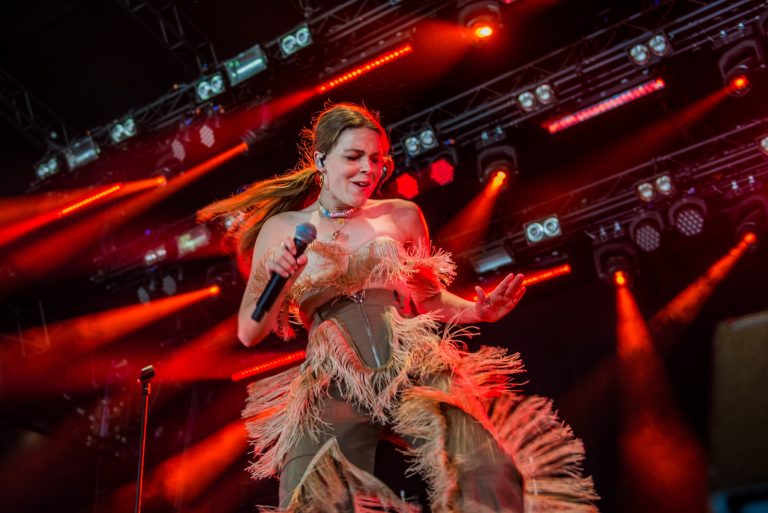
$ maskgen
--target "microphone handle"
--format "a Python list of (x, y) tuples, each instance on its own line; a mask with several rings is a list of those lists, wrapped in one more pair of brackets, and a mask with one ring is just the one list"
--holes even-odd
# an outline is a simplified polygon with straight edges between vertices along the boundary
[[(277, 273), (272, 272), (268, 283), (259, 298), (251, 318), (258, 323), (270, 309), (279, 295), (288, 280)], [(307, 241), (295, 236), (294, 241), (296, 248), (296, 258), (298, 258), (305, 250), (308, 245)]]

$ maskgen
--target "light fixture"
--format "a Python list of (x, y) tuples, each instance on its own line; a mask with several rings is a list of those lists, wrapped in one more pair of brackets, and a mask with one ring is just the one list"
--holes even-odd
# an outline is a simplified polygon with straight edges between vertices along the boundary
[(486, 0), (480, 1), (472, 2), (464, 6), (459, 13), (459, 24), (466, 27), (470, 34), (474, 44), (479, 45), (487, 42), (500, 26), (500, 4), (496, 1)]
[(729, 210), (729, 214), (735, 230), (735, 239), (737, 242), (743, 240), (748, 234), (752, 234), (755, 238), (751, 245), (755, 247), (758, 240), (764, 237), (768, 228), (768, 198), (764, 190), (759, 190), (742, 198), (734, 205)]
[[(251, 78), (267, 68), (267, 59), (260, 45), (256, 45), (241, 53), (224, 63), (224, 68), (226, 71), (230, 85), (234, 86), (243, 82)], [(223, 80), (219, 92), (210, 95), (209, 98), (223, 92)], [(200, 98), (204, 100), (208, 98)]]
[(659, 57), (666, 55), (670, 50), (670, 45), (668, 40), (665, 34), (660, 33), (651, 37), (648, 41), (647, 45), (651, 52), (655, 55)]
[(633, 285), (635, 270), (637, 267), (637, 254), (634, 246), (627, 242), (615, 241), (600, 244), (595, 247), (593, 251), (593, 258), (598, 277), (614, 285), (631, 287)]
[(758, 146), (761, 151), (765, 154), (768, 155), (768, 135), (764, 135), (760, 137), (759, 137), (757, 141)]
[(547, 105), (553, 102), (555, 98), (554, 91), (551, 85), (545, 83), (536, 87), (535, 91), (535, 95), (539, 102), (543, 105)]
[(402, 139), (402, 145), (408, 157), (415, 157), (438, 147), (439, 143), (434, 129), (429, 126), (425, 126), (418, 131), (407, 136)]
[(525, 223), (523, 227), (526, 240), (529, 245), (537, 244), (547, 240), (561, 236), (562, 232), (559, 217), (555, 214), (553, 214)]
[(429, 166), (429, 175), (432, 180), (439, 185), (443, 186), (454, 181), (454, 177), (455, 165), (446, 158), (444, 157), (440, 157), (432, 162)]
[(221, 73), (217, 72), (198, 81), (195, 87), (195, 91), (198, 102), (204, 102), (223, 93), (225, 90), (225, 85), (223, 76)]
[(468, 256), (468, 258), (474, 270), (478, 274), (483, 274), (494, 271), (504, 267), (516, 263), (512, 254), (503, 244), (498, 244), (488, 248), (484, 248), (477, 252)]
[(408, 173), (402, 173), (395, 178), (394, 182), (394, 186), (396, 193), (406, 199), (411, 199), (415, 197), (419, 194), (419, 184), (417, 179)]
[(537, 106), (536, 96), (531, 91), (526, 91), (519, 94), (517, 98), (518, 103), (522, 109), (526, 112), (530, 112), (534, 110)]
[(699, 235), (703, 230), (707, 211), (705, 202), (699, 198), (691, 197), (687, 197), (679, 200), (670, 207), (668, 214), (669, 224), (684, 236), (691, 237)]
[(754, 39), (744, 39), (723, 53), (718, 61), (718, 67), (723, 78), (726, 91), (732, 96), (745, 96), (750, 90), (752, 74), (763, 67), (766, 61), (762, 44)]
[(510, 182), (517, 178), (519, 174), (516, 151), (512, 146), (506, 145), (499, 145), (485, 148), (478, 153), (476, 158), (477, 172), (478, 180), (482, 183), (488, 183), (493, 180), (497, 180), (500, 172), (504, 173), (504, 178), (501, 182), (496, 184), (497, 187), (502, 185), (507, 187)]
[(311, 33), (307, 24), (303, 22), (303, 24), (280, 37), (279, 42), (280, 51), (283, 57), (287, 57), (312, 44), (312, 40)]
[(63, 153), (68, 166), (71, 171), (98, 159), (100, 150), (93, 138), (89, 136), (75, 142), (65, 149)]
[(200, 128), (198, 132), (201, 143), (206, 147), (211, 148), (215, 143), (215, 135), (213, 130), (208, 124), (203, 124)]
[(164, 244), (146, 252), (143, 258), (145, 265), (150, 266), (154, 265), (166, 259), (168, 255), (168, 252)]
[(676, 191), (675, 182), (669, 174), (664, 174), (657, 177), (654, 181), (655, 188), (657, 192), (664, 196), (668, 197), (673, 195)]
[(203, 247), (208, 246), (211, 241), (211, 232), (207, 225), (201, 224), (176, 237), (176, 240), (179, 258), (196, 251)]
[(118, 144), (123, 141), (136, 136), (138, 132), (134, 118), (129, 116), (119, 121), (114, 122), (109, 128), (109, 132), (110, 138), (114, 144)]
[(357, 78), (406, 55), (413, 51), (413, 46), (409, 43), (406, 44), (396, 49), (383, 54), (366, 63), (359, 66), (349, 71), (343, 73), (321, 84), (316, 87), (316, 93), (321, 94), (327, 91)]
[(58, 158), (54, 155), (49, 155), (35, 165), (35, 172), (37, 177), (42, 180), (59, 172), (60, 168)]
[(656, 197), (656, 190), (653, 184), (649, 182), (644, 182), (636, 185), (636, 193), (638, 197), (641, 201), (648, 202), (653, 201)]
[(629, 52), (630, 60), (637, 65), (642, 66), (648, 63), (650, 60), (651, 55), (650, 50), (645, 44), (637, 44), (630, 48)]
[(662, 218), (657, 212), (645, 212), (631, 222), (629, 230), (630, 236), (632, 240), (638, 248), (645, 252), (651, 252), (657, 250), (661, 245), (663, 226)]

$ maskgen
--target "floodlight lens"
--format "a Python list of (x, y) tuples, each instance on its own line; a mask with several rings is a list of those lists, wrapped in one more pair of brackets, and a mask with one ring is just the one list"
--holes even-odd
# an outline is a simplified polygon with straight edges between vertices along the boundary
[(531, 242), (538, 242), (542, 240), (544, 236), (544, 229), (541, 223), (536, 222), (529, 224), (526, 228), (526, 235), (527, 239)]
[(637, 193), (639, 198), (643, 201), (650, 202), (655, 198), (656, 192), (654, 186), (650, 183), (642, 183), (637, 186)]
[(548, 104), (552, 102), (554, 98), (554, 92), (552, 88), (549, 84), (541, 84), (536, 88), (535, 93), (538, 100), (540, 102), (543, 104)]
[(406, 151), (409, 155), (413, 156), (417, 154), (421, 151), (421, 144), (418, 137), (412, 136), (405, 139), (405, 147)]
[(672, 180), (669, 175), (662, 175), (655, 180), (656, 190), (663, 195), (671, 195), (674, 191), (674, 185)]
[(629, 53), (632, 61), (639, 65), (644, 65), (649, 61), (650, 57), (650, 51), (648, 47), (643, 44), (640, 44), (633, 46)]
[(555, 215), (544, 220), (542, 224), (544, 233), (548, 237), (555, 237), (561, 234), (560, 225), (559, 219)]
[(290, 55), (297, 51), (299, 45), (296, 37), (292, 34), (288, 34), (282, 38), (281, 43), (281, 49), (285, 55)]
[(295, 36), (296, 42), (302, 47), (308, 46), (311, 42), (311, 34), (308, 27), (302, 26), (296, 31)]
[(657, 34), (652, 37), (648, 42), (648, 46), (653, 53), (658, 56), (662, 56), (667, 53), (669, 49), (669, 45), (666, 36), (663, 34)]
[(518, 101), (522, 109), (528, 112), (532, 111), (536, 106), (536, 98), (534, 94), (530, 91), (526, 91), (518, 95)]
[(430, 129), (426, 129), (420, 133), (419, 137), (421, 144), (423, 148), (428, 149), (433, 147), (437, 145), (437, 140), (434, 131)]

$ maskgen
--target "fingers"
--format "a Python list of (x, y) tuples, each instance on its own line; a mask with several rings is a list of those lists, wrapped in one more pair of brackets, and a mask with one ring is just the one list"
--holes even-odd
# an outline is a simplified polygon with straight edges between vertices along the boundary
[(288, 278), (295, 273), (307, 263), (307, 258), (304, 254), (298, 258), (295, 257), (296, 249), (295, 243), (291, 237), (286, 237), (281, 243), (279, 247), (274, 251), (273, 256), (268, 263), (268, 269), (276, 273), (285, 278)]

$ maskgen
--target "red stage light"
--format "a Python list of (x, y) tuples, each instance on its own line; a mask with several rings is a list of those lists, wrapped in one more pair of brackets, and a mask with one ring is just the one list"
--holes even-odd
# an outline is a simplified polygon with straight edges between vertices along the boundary
[(447, 160), (441, 158), (432, 163), (429, 168), (430, 177), (439, 185), (446, 185), (454, 180), (454, 166)]
[(613, 280), (616, 286), (622, 287), (626, 285), (628, 280), (626, 272), (622, 270), (614, 271)]
[(221, 291), (221, 290), (219, 285), (213, 285), (208, 288), (208, 292), (210, 296), (214, 297), (219, 295)]
[(504, 171), (500, 170), (495, 172), (492, 182), (492, 186), (495, 188), (501, 187), (504, 183), (505, 182), (507, 177), (507, 173)]
[(546, 122), (542, 125), (552, 134), (553, 134), (595, 117), (660, 90), (666, 86), (665, 82), (661, 77), (644, 83), (587, 107), (580, 110), (572, 114), (568, 114)]
[(418, 181), (414, 177), (407, 173), (405, 173), (398, 176), (395, 180), (395, 186), (398, 194), (407, 199), (412, 199), (419, 194), (419, 188)]
[(751, 245), (757, 242), (757, 236), (752, 232), (747, 232), (744, 236), (742, 240), (745, 244), (750, 245)]
[(570, 264), (564, 264), (559, 266), (537, 272), (533, 274), (527, 274), (522, 284), (526, 287), (566, 275), (571, 273), (572, 269)]
[(399, 48), (382, 55), (371, 61), (350, 71), (340, 75), (322, 84), (316, 88), (316, 93), (323, 93), (329, 90), (345, 83), (384, 65), (413, 51), (413, 46), (409, 43)]
[(738, 95), (746, 93), (750, 85), (749, 78), (745, 75), (738, 75), (731, 80), (729, 84), (729, 88), (732, 93)]
[(493, 35), (494, 31), (493, 27), (491, 25), (483, 23), (479, 23), (472, 27), (475, 37), (479, 40), (486, 39)]
[(233, 373), (231, 376), (232, 381), (239, 381), (286, 365), (292, 363), (304, 360), (306, 353), (304, 350), (300, 350), (255, 366)]
[(119, 191), (123, 186), (122, 182), (117, 184), (102, 191), (101, 192), (84, 199), (59, 211), (56, 215), (60, 217), (68, 214), (85, 206), (113, 193)]

